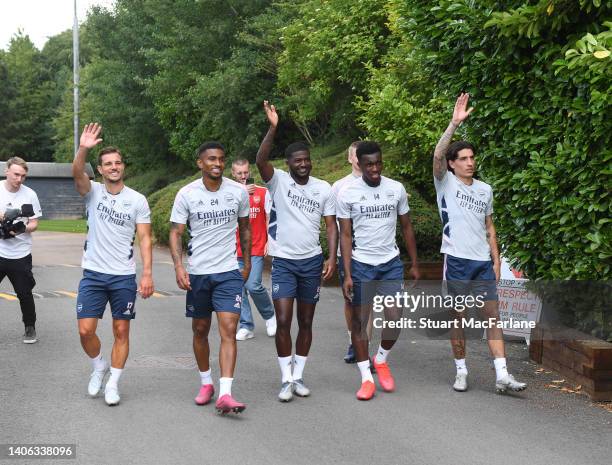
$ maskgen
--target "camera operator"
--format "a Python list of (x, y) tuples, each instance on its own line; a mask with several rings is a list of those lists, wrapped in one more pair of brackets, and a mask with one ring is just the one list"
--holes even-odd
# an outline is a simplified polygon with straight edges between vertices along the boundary
[[(31, 252), (32, 242), (31, 233), (38, 228), (38, 219), (42, 214), (40, 204), (36, 193), (30, 188), (24, 185), (28, 170), (27, 162), (19, 157), (13, 157), (7, 160), (5, 174), (7, 179), (0, 183), (0, 221), (4, 220), (5, 212), (10, 209), (20, 209), (25, 204), (31, 204), (35, 214), (29, 219), (21, 219), (25, 225), (25, 231), (11, 230), (7, 233), (7, 237), (0, 239), (0, 283), (6, 275), (10, 281), (20, 302), (25, 329), (23, 343), (33, 343), (37, 342), (35, 327), (36, 316), (34, 300), (32, 292), (35, 282), (32, 271), (32, 259)], [(17, 226), (24, 227), (16, 223)]]

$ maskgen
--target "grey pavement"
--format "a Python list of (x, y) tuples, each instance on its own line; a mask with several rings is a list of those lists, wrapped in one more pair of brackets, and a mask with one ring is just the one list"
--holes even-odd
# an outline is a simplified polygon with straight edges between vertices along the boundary
[[(455, 371), (447, 341), (401, 339), (388, 358), (397, 382), (397, 391), (390, 394), (379, 392), (373, 400), (361, 403), (354, 398), (360, 379), (357, 368), (342, 361), (347, 344), (340, 289), (323, 288), (314, 323), (314, 340), (304, 376), (312, 391), (311, 397), (282, 404), (276, 400), (280, 379), (273, 339), (266, 336), (264, 323), (256, 315), (256, 338), (240, 343), (233, 393), (249, 407), (239, 416), (219, 416), (212, 405), (200, 407), (192, 402), (200, 383), (191, 352), (190, 322), (184, 317), (183, 295), (158, 296), (137, 302), (137, 317), (132, 326), (130, 356), (120, 383), (121, 405), (106, 407), (103, 398), (90, 399), (85, 393), (91, 366), (79, 343), (75, 317), (75, 299), (55, 291), (76, 292), (81, 272), (79, 266), (83, 235), (39, 232), (34, 239), (34, 255), (37, 301), (39, 343), (24, 345), (18, 302), (0, 298), (0, 444), (70, 443), (77, 445), (77, 460), (6, 460), (1, 463), (166, 464), (308, 464), (312, 463), (389, 464), (609, 464), (611, 460), (612, 414), (583, 396), (545, 387), (560, 377), (553, 372), (538, 372), (538, 366), (528, 360), (528, 351), (523, 343), (508, 343), (509, 367), (516, 377), (529, 383), (529, 389), (521, 394), (501, 396), (494, 393), (494, 374), (484, 341), (468, 341), (469, 392), (456, 394), (450, 387)], [(157, 289), (175, 291), (174, 273), (167, 250), (155, 249), (154, 277)], [(108, 313), (98, 326), (104, 354), (109, 358), (112, 338)], [(214, 326), (210, 335), (214, 379), (218, 381), (218, 337)], [(0, 285), (0, 293), (8, 295), (12, 290), (7, 280)]]

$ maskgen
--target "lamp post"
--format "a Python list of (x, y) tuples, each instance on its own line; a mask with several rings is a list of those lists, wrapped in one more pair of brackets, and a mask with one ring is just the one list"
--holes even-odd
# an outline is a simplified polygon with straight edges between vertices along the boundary
[(79, 82), (80, 78), (79, 73), (79, 36), (77, 10), (77, 0), (74, 0), (74, 10), (73, 33), (73, 119), (74, 141), (74, 151), (75, 157), (79, 146)]

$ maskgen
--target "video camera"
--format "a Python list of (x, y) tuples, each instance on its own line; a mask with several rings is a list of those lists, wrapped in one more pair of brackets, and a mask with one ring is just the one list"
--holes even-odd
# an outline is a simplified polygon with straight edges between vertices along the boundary
[[(2, 221), (0, 221), (0, 238), (5, 239), (9, 239), (14, 237), (19, 234), (24, 233), (26, 229), (26, 224), (22, 221), (14, 221), (19, 218), (28, 218), (35, 215), (32, 204), (23, 204), (21, 208), (7, 209), (4, 214)], [(15, 233), (15, 235), (10, 235), (11, 231)]]

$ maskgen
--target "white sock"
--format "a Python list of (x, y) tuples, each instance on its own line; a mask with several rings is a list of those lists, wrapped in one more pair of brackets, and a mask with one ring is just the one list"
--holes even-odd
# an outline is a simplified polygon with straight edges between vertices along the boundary
[(379, 346), (375, 359), (376, 363), (385, 363), (390, 350), (386, 350), (379, 345)]
[(373, 377), (371, 373), (370, 366), (370, 362), (371, 361), (367, 360), (366, 361), (358, 362), (357, 365), (361, 374), (362, 382), (369, 381), (374, 382)]
[(98, 371), (103, 371), (106, 367), (106, 362), (102, 356), (101, 351), (98, 356), (91, 358), (90, 359), (92, 364), (93, 370)]
[(468, 374), (468, 372), (465, 359), (455, 359), (455, 363), (457, 371), (457, 374)]
[(303, 375), (303, 371), (306, 363), (307, 358), (308, 357), (300, 356), (296, 354), (294, 358), (293, 377), (294, 380), (297, 380), (302, 379)]
[(219, 380), (219, 397), (221, 397), (226, 394), (232, 395), (231, 394), (231, 390), (233, 379), (234, 378), (222, 377)]
[(352, 340), (351, 331), (347, 331), (349, 340), (349, 344), (352, 344)]
[(292, 382), (293, 380), (291, 369), (292, 359), (291, 355), (286, 357), (278, 357), (278, 360), (281, 371), (281, 382), (283, 383), (288, 382)]
[(211, 369), (209, 368), (210, 369), (204, 372), (200, 371), (199, 372), (201, 380), (201, 384), (204, 385), (213, 384), (213, 381), (211, 375)]
[(111, 366), (110, 371), (110, 376), (106, 386), (108, 386), (117, 388), (118, 382), (123, 371), (123, 369), (115, 368)]
[(495, 358), (494, 360), (494, 364), (496, 372), (496, 376), (498, 380), (508, 376), (508, 373), (506, 365), (506, 359), (505, 357), (501, 357), (499, 358)]

